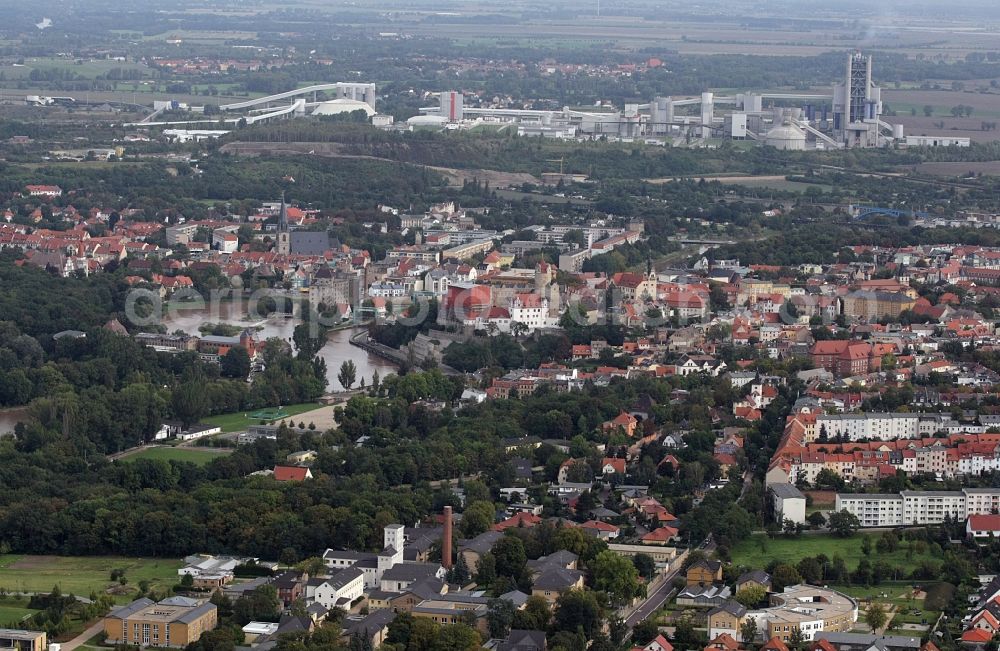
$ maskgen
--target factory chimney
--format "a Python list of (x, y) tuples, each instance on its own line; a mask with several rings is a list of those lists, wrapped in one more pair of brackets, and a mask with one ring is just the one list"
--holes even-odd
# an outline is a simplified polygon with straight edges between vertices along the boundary
[(450, 570), (452, 567), (452, 506), (444, 506), (444, 513), (443, 534), (442, 543), (442, 564), (444, 568)]

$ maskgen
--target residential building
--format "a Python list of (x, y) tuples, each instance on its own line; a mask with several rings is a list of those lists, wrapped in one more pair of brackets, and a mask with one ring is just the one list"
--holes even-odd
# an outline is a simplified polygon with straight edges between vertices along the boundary
[(722, 564), (718, 561), (705, 559), (701, 559), (691, 564), (688, 568), (686, 574), (686, 584), (689, 586), (708, 586), (722, 581), (723, 575)]
[(834, 510), (846, 510), (854, 514), (864, 527), (885, 527), (936, 524), (942, 523), (946, 516), (954, 520), (964, 520), (973, 515), (984, 515), (994, 513), (1000, 500), (1000, 489), (963, 489), (959, 491), (903, 491), (897, 494), (865, 494), (837, 493)]
[(767, 489), (772, 498), (773, 510), (775, 521), (781, 523), (788, 519), (797, 524), (805, 524), (806, 496), (792, 484), (784, 483), (768, 484)]

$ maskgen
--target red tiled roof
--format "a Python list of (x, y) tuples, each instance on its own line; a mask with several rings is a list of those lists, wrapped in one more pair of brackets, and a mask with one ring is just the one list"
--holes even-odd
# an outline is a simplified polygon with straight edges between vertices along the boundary
[(308, 468), (297, 466), (281, 466), (279, 465), (274, 467), (274, 479), (278, 481), (303, 481), (308, 478), (311, 474)]

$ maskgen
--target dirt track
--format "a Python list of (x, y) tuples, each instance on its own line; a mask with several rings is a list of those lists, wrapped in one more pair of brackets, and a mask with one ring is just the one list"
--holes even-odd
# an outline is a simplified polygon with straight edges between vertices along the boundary
[[(364, 159), (395, 163), (406, 162), (387, 158), (343, 153), (343, 145), (336, 143), (303, 142), (283, 143), (253, 142), (231, 142), (220, 148), (223, 153), (245, 156), (274, 155), (313, 155), (334, 158), (343, 158)], [(506, 187), (526, 183), (539, 184), (540, 180), (530, 174), (479, 169), (462, 169), (434, 166), (425, 166), (429, 169), (439, 173), (446, 179), (449, 185), (461, 187), (464, 181), (476, 179), (489, 182), (492, 187)]]

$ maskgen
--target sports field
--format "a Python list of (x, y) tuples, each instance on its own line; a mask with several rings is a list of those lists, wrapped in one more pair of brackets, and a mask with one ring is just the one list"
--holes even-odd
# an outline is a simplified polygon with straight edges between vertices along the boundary
[[(0, 556), (0, 587), (9, 592), (49, 592), (56, 584), (65, 595), (70, 593), (81, 596), (89, 596), (91, 592), (101, 593), (113, 587), (118, 601), (124, 602), (133, 598), (139, 581), (148, 580), (151, 588), (166, 590), (177, 582), (177, 571), (181, 566), (180, 560), (147, 558), (42, 556), (9, 554)], [(113, 569), (124, 569), (128, 583), (123, 591), (117, 581), (111, 581), (110, 574)]]
[[(223, 432), (233, 432), (246, 430), (248, 426), (260, 424), (268, 422), (250, 418), (251, 411), (247, 411), (208, 417), (202, 420), (208, 424), (220, 426)], [(282, 406), (281, 410), (287, 414), (286, 418), (290, 418), (302, 413), (316, 409), (321, 406), (320, 403), (313, 402), (293, 405)]]
[(197, 465), (205, 465), (218, 457), (231, 453), (232, 449), (221, 448), (182, 447), (163, 446), (147, 448), (135, 454), (124, 457), (122, 461), (134, 461), (138, 459), (191, 462)]

